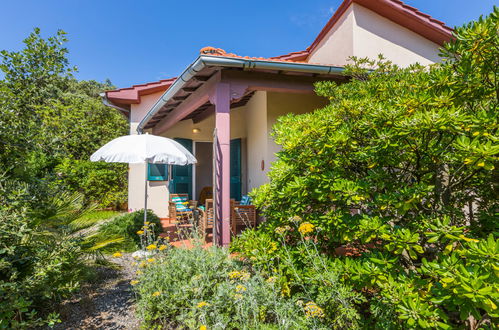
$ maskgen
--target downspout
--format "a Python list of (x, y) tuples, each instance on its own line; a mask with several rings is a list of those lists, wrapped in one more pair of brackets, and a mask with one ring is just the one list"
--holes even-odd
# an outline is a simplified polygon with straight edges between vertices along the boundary
[(106, 95), (106, 93), (100, 93), (99, 95), (102, 99), (102, 101), (104, 105), (118, 110), (123, 113), (130, 113), (130, 110), (118, 106), (110, 102)]
[(188, 81), (207, 66), (222, 67), (229, 67), (245, 69), (258, 69), (275, 70), (299, 72), (328, 75), (326, 74), (341, 74), (345, 69), (341, 67), (320, 65), (296, 63), (290, 62), (280, 62), (260, 60), (236, 58), (230, 58), (218, 56), (201, 55), (182, 73), (157, 101), (139, 124), (137, 128), (138, 134), (142, 134), (144, 128), (147, 123), (174, 95), (183, 88)]

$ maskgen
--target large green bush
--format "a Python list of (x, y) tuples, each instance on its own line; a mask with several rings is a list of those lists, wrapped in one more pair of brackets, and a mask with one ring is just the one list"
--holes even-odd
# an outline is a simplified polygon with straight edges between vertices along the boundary
[(140, 269), (137, 283), (133, 282), (138, 294), (137, 306), (138, 312), (146, 327), (169, 328), (186, 328), (197, 329), (204, 326), (210, 329), (260, 329), (264, 328), (295, 329), (327, 329), (334, 325), (339, 328), (355, 327), (357, 323), (357, 313), (350, 306), (353, 296), (346, 287), (339, 285), (332, 269), (321, 275), (320, 285), (334, 289), (335, 295), (313, 295), (320, 300), (313, 301), (308, 293), (298, 296), (290, 296), (288, 291), (281, 289), (279, 274), (260, 272), (251, 268), (236, 259), (230, 257), (226, 250), (214, 247), (206, 249), (196, 245), (193, 249), (171, 248), (159, 252), (140, 263)]
[[(25, 328), (42, 325), (47, 323), (52, 324), (57, 320), (57, 315), (51, 313), (51, 305), (68, 296), (79, 288), (79, 283), (87, 272), (83, 261), (84, 257), (79, 239), (70, 236), (63, 225), (71, 220), (72, 216), (66, 203), (53, 201), (52, 206), (44, 204), (42, 210), (30, 208), (32, 195), (25, 185), (14, 182), (0, 180), (0, 328)], [(6, 203), (7, 200), (13, 201), (15, 196), (16, 203)]]
[(429, 67), (413, 66), (401, 69), (386, 61), (357, 60), (347, 71), (353, 79), (348, 83), (321, 82), (315, 87), (319, 95), (329, 98), (330, 104), (323, 109), (304, 115), (290, 115), (280, 118), (274, 129), (275, 140), (282, 148), (270, 172), (270, 183), (257, 190), (254, 201), (264, 212), (268, 220), (257, 239), (239, 245), (243, 254), (258, 260), (259, 255), (251, 244), (261, 243), (262, 250), (268, 244), (266, 236), (270, 236), (278, 245), (277, 250), (285, 247), (294, 250), (295, 263), (306, 273), (309, 268), (303, 261), (302, 235), (293, 225), (296, 219), (314, 228), (311, 238), (322, 253), (346, 255), (331, 258), (334, 267), (341, 270), (343, 281), (362, 293), (368, 303), (357, 306), (366, 327), (390, 328), (443, 327), (486, 327), (497, 321), (499, 246), (497, 241), (499, 173), (498, 169), (499, 67), (499, 9), (495, 8), (492, 15), (455, 30), (456, 38), (442, 50), (443, 63)]

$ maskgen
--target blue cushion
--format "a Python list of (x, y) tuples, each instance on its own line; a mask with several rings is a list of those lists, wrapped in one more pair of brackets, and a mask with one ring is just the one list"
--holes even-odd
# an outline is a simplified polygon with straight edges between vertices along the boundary
[(240, 205), (251, 205), (251, 197), (247, 196), (249, 195), (244, 195), (241, 199)]
[(188, 197), (184, 196), (175, 196), (177, 197), (172, 197), (172, 202), (175, 203), (177, 212), (178, 211), (184, 212), (187, 211), (192, 211), (187, 207), (186, 202), (188, 201)]

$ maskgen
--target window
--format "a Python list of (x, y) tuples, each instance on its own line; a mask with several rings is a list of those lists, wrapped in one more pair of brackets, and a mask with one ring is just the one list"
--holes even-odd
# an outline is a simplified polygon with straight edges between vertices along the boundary
[(148, 164), (148, 180), (151, 181), (167, 181), (168, 179), (168, 165), (166, 164)]

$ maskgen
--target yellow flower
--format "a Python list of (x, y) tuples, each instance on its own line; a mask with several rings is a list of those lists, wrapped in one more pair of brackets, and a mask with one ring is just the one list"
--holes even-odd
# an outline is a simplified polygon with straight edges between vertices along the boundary
[(151, 258), (147, 259), (147, 262), (151, 263), (155, 262), (155, 258)]
[(276, 281), (276, 277), (274, 276), (270, 277), (265, 281), (268, 283), (274, 283)]
[(229, 273), (229, 278), (231, 279), (235, 279), (239, 278), (239, 277), (241, 273), (238, 271), (233, 271)]
[(122, 257), (122, 254), (119, 252), (117, 252), (113, 254), (113, 257), (116, 258)]
[(485, 132), (484, 134), (483, 132), (483, 136), (489, 136), (490, 134)]
[(312, 232), (313, 231), (315, 226), (313, 224), (309, 223), (303, 223), (299, 226), (298, 231), (303, 235), (305, 235)]
[(151, 223), (147, 221), (143, 224), (148, 225)]
[(144, 273), (140, 270), (137, 270), (136, 273), (138, 275), (140, 275)]
[(250, 274), (246, 272), (233, 271), (228, 274), (230, 279), (239, 279), (244, 281), (249, 279), (250, 278)]
[(285, 228), (283, 227), (277, 227), (275, 230), (276, 233), (279, 234), (283, 234), (285, 232)]
[(158, 291), (155, 292), (151, 295), (154, 297), (160, 296), (162, 294)]
[(307, 304), (306, 302), (304, 309), (306, 316), (306, 318), (312, 318), (316, 317), (319, 318), (323, 318), (325, 315), (323, 309), (313, 302), (308, 302)]
[(236, 300), (239, 300), (243, 298), (244, 297), (240, 294), (235, 294), (234, 297)]
[(143, 261), (139, 264), (139, 268), (145, 268), (146, 267), (146, 263)]
[(464, 164), (468, 165), (469, 164), (473, 162), (473, 160), (468, 158), (467, 157), (464, 161)]
[(167, 246), (163, 244), (164, 245), (160, 245), (159, 248), (159, 250), (162, 251), (167, 248)]
[(236, 292), (240, 293), (246, 291), (246, 288), (242, 285), (237, 285), (236, 288)]
[(473, 136), (477, 136), (481, 133), (477, 131), (472, 134)]
[(281, 291), (281, 295), (282, 297), (289, 296), (290, 296), (290, 290), (288, 286), (284, 286), (286, 287), (283, 287)]
[(199, 329), (200, 330), (207, 330), (207, 329), (206, 325), (201, 325)]
[(138, 235), (143, 235), (144, 233), (144, 231), (142, 230), (140, 230), (138, 231), (137, 232)]
[(477, 166), (482, 167), (486, 166), (485, 165), (485, 163), (483, 161), (479, 163), (478, 162)]
[(209, 305), (207, 302), (203, 301), (201, 301), (201, 302), (197, 304), (197, 308), (201, 308)]
[(154, 250), (158, 247), (154, 244), (150, 244), (150, 245), (146, 247), (148, 251), (149, 250)]
[(139, 281), (137, 280), (133, 280), (129, 283), (133, 286), (139, 283)]

